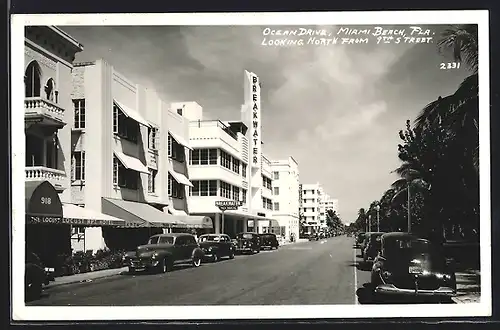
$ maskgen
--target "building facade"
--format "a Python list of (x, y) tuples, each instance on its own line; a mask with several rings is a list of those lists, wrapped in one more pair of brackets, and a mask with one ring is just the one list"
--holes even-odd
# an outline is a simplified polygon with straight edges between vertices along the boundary
[[(203, 108), (195, 102), (180, 102), (172, 104), (172, 108), (182, 113), (190, 121), (189, 128), (189, 142), (192, 148), (190, 159), (189, 171), (193, 186), (190, 190), (190, 214), (210, 216), (214, 219), (214, 226), (216, 234), (223, 232), (233, 236), (240, 232), (249, 231), (262, 232), (271, 228), (278, 230), (279, 225), (272, 217), (272, 185), (271, 162), (262, 152), (261, 137), (260, 82), (258, 76), (245, 70), (244, 79), (244, 103), (241, 109), (241, 116), (238, 120), (223, 122), (219, 120), (208, 119), (203, 117)], [(228, 210), (223, 213), (215, 204), (218, 201), (233, 201), (240, 204), (236, 210)]]
[(278, 222), (281, 230), (278, 234), (289, 240), (292, 236), (299, 239), (299, 215), (300, 207), (299, 184), (299, 169), (298, 164), (292, 156), (285, 160), (275, 160), (271, 161), (271, 169), (273, 178), (272, 182), (273, 216)]
[(338, 213), (338, 201), (337, 199), (333, 199), (329, 194), (325, 193), (324, 193), (321, 199), (320, 204), (320, 225), (324, 227), (327, 225), (327, 221), (326, 223), (328, 211), (333, 211)]
[[(162, 231), (169, 231), (173, 227), (183, 228), (182, 224), (188, 224), (207, 220), (188, 216), (188, 188), (193, 185), (188, 178), (189, 148), (189, 123), (186, 117), (170, 109), (170, 104), (162, 100), (154, 90), (147, 89), (130, 81), (102, 59), (95, 62), (76, 64), (73, 73), (73, 90), (71, 95), (74, 113), (72, 123), (71, 145), (71, 202), (80, 206), (126, 220), (129, 227), (141, 227), (148, 226), (154, 221), (164, 223)], [(84, 238), (72, 243), (76, 249), (97, 249), (105, 246), (104, 236), (101, 227), (90, 228), (83, 227), (75, 229), (83, 232)], [(198, 226), (211, 226), (211, 224), (199, 223)]]
[(63, 205), (71, 200), (70, 182), (71, 128), (73, 117), (72, 112), (71, 87), (73, 63), (76, 54), (84, 49), (80, 43), (57, 27), (49, 26), (27, 26), (25, 30), (25, 73), (24, 77), (25, 89), (24, 109), (25, 113), (25, 159), (26, 241), (27, 249), (35, 253), (45, 262), (50, 263), (49, 258), (54, 255), (71, 252), (69, 242), (70, 226), (63, 224)]
[(322, 186), (318, 183), (313, 184), (302, 184), (302, 204), (301, 211), (303, 215), (304, 221), (305, 232), (309, 234), (316, 232), (320, 229), (321, 225), (320, 219), (321, 209), (321, 201), (324, 193)]

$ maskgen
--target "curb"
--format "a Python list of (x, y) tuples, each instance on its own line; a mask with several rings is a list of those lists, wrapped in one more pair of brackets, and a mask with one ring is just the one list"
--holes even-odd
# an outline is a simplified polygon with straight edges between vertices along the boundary
[(85, 274), (90, 274), (94, 275), (87, 278), (81, 279), (75, 279), (66, 281), (61, 283), (53, 282), (45, 286), (44, 285), (44, 289), (47, 289), (55, 287), (80, 283), (84, 283), (91, 282), (96, 279), (99, 279), (118, 275), (127, 270), (127, 267), (121, 267), (123, 268), (118, 268), (114, 269), (117, 270), (112, 272), (111, 271), (104, 274), (98, 274), (90, 272), (89, 272)]

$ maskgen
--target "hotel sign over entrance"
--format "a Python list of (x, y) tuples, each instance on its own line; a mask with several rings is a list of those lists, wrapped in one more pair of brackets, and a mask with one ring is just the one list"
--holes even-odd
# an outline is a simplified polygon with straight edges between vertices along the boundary
[(237, 210), (237, 208), (243, 204), (242, 202), (238, 201), (216, 201), (215, 204), (221, 211), (222, 212), (221, 221), (221, 228), (220, 233), (224, 233), (225, 224), (224, 221), (224, 212), (227, 210)]
[(239, 206), (243, 205), (242, 204), (242, 202), (234, 201), (216, 201), (215, 204), (221, 211), (232, 210), (237, 210)]

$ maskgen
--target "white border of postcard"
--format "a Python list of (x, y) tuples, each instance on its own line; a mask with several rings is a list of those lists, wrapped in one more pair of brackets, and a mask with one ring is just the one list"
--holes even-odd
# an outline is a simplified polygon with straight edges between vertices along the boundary
[[(378, 12), (250, 13), (155, 14), (50, 14), (12, 15), (11, 51), (12, 121), (12, 189), (13, 214), (12, 239), (13, 247), (12, 268), (12, 316), (14, 320), (46, 321), (57, 320), (69, 321), (82, 320), (177, 320), (204, 319), (210, 320), (223, 319), (296, 319), (319, 318), (444, 317), (491, 316), (492, 308), (491, 286), (490, 179), (489, 88), (489, 15), (487, 10), (468, 11), (422, 11)], [(304, 306), (300, 305), (252, 306), (169, 306), (161, 307), (141, 306), (119, 307), (61, 307), (25, 306), (23, 285), (24, 271), (24, 223), (25, 219), (24, 188), (24, 160), (25, 138), (23, 131), (23, 99), (24, 91), (22, 78), (24, 71), (24, 26), (29, 25), (116, 25), (310, 25), (381, 25), (407, 25), (412, 24), (478, 24), (479, 29), (480, 129), (480, 216), (481, 236), (480, 240), (481, 258), (481, 298), (479, 303), (461, 304), (401, 305), (324, 305)]]

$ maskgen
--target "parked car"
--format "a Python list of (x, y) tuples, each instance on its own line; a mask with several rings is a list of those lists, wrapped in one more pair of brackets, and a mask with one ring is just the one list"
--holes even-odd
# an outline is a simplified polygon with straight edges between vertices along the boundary
[(355, 246), (356, 248), (360, 248), (361, 247), (361, 243), (362, 243), (365, 237), (365, 232), (361, 232), (356, 235)]
[[(364, 261), (373, 261), (376, 256), (377, 256), (378, 250), (376, 247), (376, 240), (378, 236), (379, 240), (384, 233), (380, 232), (370, 232), (365, 234), (365, 238), (361, 244), (361, 256), (363, 257)], [(367, 257), (366, 253), (369, 252), (372, 258), (371, 260), (368, 260), (368, 255)]]
[(261, 245), (260, 238), (259, 234), (251, 232), (244, 232), (236, 235), (237, 242), (237, 246), (236, 251), (239, 253), (243, 253), (247, 252), (254, 253), (259, 253), (261, 249)]
[(384, 233), (371, 233), (368, 239), (368, 241), (364, 251), (363, 252), (363, 261), (366, 263), (372, 263), (375, 259), (380, 251), (381, 247), (381, 238)]
[(447, 261), (441, 248), (424, 239), (419, 239), (412, 235), (404, 233), (387, 233), (382, 236), (381, 243), (381, 250), (374, 262), (371, 274), (371, 284), (377, 296), (389, 294), (396, 295), (448, 297), (456, 295), (456, 278), (453, 266)]
[(278, 249), (279, 245), (278, 239), (277, 238), (275, 234), (271, 233), (268, 233), (264, 234), (260, 234), (260, 244), (261, 248)]
[(173, 233), (169, 234), (159, 234), (151, 237), (146, 245), (137, 246), (136, 251), (127, 252), (124, 256), (124, 264), (129, 267), (129, 272), (134, 273), (137, 269), (154, 270), (164, 273), (171, 270), (175, 264), (190, 263), (195, 267), (199, 267), (204, 256), (203, 252), (193, 235), (184, 233)]
[(224, 257), (229, 257), (230, 259), (234, 259), (235, 253), (235, 248), (229, 236), (225, 234), (205, 234), (200, 236), (198, 240), (199, 244), (203, 251), (205, 259), (209, 259), (213, 262), (217, 262)]
[(30, 251), (26, 251), (25, 268), (25, 298), (27, 301), (36, 299), (40, 297), (42, 292), (43, 286), (48, 284), (52, 281), (54, 281), (54, 269), (45, 267), (38, 256), (34, 253)]

